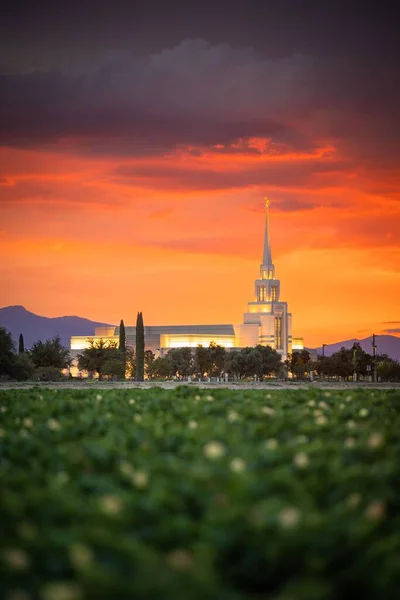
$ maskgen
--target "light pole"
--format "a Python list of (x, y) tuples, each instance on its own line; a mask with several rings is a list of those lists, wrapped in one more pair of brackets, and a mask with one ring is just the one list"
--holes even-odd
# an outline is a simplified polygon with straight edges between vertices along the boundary
[(353, 354), (353, 381), (356, 382), (357, 380), (356, 363), (356, 353), (357, 349), (355, 348), (354, 347)]
[(372, 338), (373, 358), (373, 380), (375, 384), (377, 381), (377, 358), (376, 353), (377, 347), (375, 339), (375, 334), (373, 334)]
[[(322, 358), (326, 357), (325, 356), (325, 347), (328, 345), (326, 344), (322, 344)], [(323, 381), (324, 377), (323, 372), (321, 370), (321, 378)]]

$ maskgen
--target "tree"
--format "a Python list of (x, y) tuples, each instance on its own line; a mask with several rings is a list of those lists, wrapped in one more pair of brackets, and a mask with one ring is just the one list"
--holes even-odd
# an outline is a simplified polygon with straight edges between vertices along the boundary
[(163, 357), (159, 357), (154, 360), (149, 367), (148, 372), (148, 376), (150, 379), (157, 378), (165, 378), (173, 376), (173, 365), (171, 359), (167, 356)]
[(194, 354), (193, 367), (193, 371), (197, 377), (202, 378), (211, 371), (211, 364), (209, 348), (204, 347), (200, 345), (196, 347)]
[(282, 368), (282, 364), (281, 355), (277, 351), (273, 349), (269, 346), (257, 345), (255, 349), (260, 353), (261, 357), (261, 364), (260, 371), (257, 373), (261, 380), (265, 377), (272, 374), (277, 375), (279, 374)]
[(192, 351), (191, 347), (181, 347), (179, 348), (173, 348), (168, 351), (167, 356), (170, 359), (172, 367), (172, 374), (177, 377), (181, 379), (190, 375), (193, 371), (193, 363), (194, 363)]
[(123, 364), (123, 376), (121, 377), (119, 376), (121, 371), (118, 368), (118, 378), (125, 378), (126, 368), (126, 336), (124, 322), (121, 318), (119, 330), (119, 344), (118, 346)]
[(126, 338), (124, 322), (125, 321), (121, 320), (119, 330), (119, 350), (124, 353), (125, 353), (126, 349)]
[(240, 379), (245, 376), (246, 370), (246, 360), (245, 353), (241, 350), (232, 350), (226, 354), (224, 366), (224, 371), (237, 378)]
[(102, 378), (104, 365), (107, 361), (114, 359), (121, 360), (121, 356), (116, 342), (105, 340), (101, 337), (97, 342), (92, 339), (89, 339), (89, 347), (83, 350), (78, 356), (78, 366), (80, 370), (84, 370), (90, 373), (98, 373), (100, 379)]
[(12, 376), (12, 371), (14, 359), (14, 345), (12, 340), (11, 333), (4, 328), (0, 326), (0, 377), (5, 375), (8, 376)]
[(125, 352), (125, 373), (128, 378), (134, 378), (136, 374), (136, 361), (135, 350), (133, 347), (127, 346)]
[(390, 358), (386, 355), (380, 355), (378, 359), (377, 371), (379, 376), (382, 381), (400, 381), (400, 363), (397, 361)]
[(144, 370), (147, 376), (151, 367), (151, 366), (155, 359), (155, 354), (150, 349), (145, 351), (144, 356)]
[(219, 377), (223, 374), (224, 370), (225, 360), (227, 354), (225, 348), (219, 345), (214, 342), (210, 342), (209, 348), (208, 350), (210, 358), (210, 375), (215, 377)]
[(120, 357), (112, 357), (105, 360), (102, 366), (102, 375), (110, 378), (125, 379), (125, 361)]
[(71, 360), (68, 348), (64, 347), (59, 336), (55, 336), (53, 339), (49, 339), (44, 342), (40, 341), (34, 343), (30, 351), (30, 356), (36, 368), (45, 367), (53, 367), (60, 370), (66, 368), (70, 365)]
[(19, 346), (18, 350), (19, 354), (21, 354), (25, 352), (24, 341), (23, 334), (21, 333), (19, 337)]
[(306, 373), (312, 369), (312, 366), (309, 352), (304, 349), (300, 351), (295, 351), (291, 354), (288, 355), (288, 359), (285, 363), (288, 369), (295, 377), (299, 379), (303, 379)]
[(32, 379), (34, 375), (35, 371), (35, 367), (33, 362), (28, 353), (23, 352), (16, 355), (14, 357), (11, 374), (12, 378), (20, 381), (25, 380)]
[(141, 312), (138, 312), (137, 316), (136, 329), (136, 381), (144, 381), (144, 351), (145, 347), (144, 332), (143, 317)]

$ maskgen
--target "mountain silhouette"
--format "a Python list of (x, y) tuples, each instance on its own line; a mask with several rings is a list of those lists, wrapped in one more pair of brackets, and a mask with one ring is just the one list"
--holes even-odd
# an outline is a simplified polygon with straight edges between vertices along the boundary
[(17, 347), (19, 335), (23, 333), (25, 348), (29, 349), (33, 343), (39, 340), (44, 340), (52, 338), (57, 335), (60, 336), (62, 344), (68, 348), (70, 345), (70, 336), (77, 335), (87, 336), (94, 335), (95, 327), (105, 326), (110, 325), (106, 323), (96, 322), (76, 316), (67, 316), (52, 318), (37, 315), (27, 310), (23, 306), (17, 305), (0, 308), (0, 326), (4, 327), (11, 332), (13, 340)]

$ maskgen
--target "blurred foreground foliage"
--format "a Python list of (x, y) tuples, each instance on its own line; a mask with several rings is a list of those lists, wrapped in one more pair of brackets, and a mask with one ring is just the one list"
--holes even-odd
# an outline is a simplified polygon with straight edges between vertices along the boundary
[(400, 582), (400, 395), (398, 391), (357, 390), (350, 392), (311, 390), (256, 391), (217, 389), (212, 391), (183, 386), (170, 390), (24, 390), (0, 391), (0, 597), (9, 599), (61, 600), (150, 598), (172, 600), (180, 598), (227, 600), (252, 599), (297, 600), (398, 598)]

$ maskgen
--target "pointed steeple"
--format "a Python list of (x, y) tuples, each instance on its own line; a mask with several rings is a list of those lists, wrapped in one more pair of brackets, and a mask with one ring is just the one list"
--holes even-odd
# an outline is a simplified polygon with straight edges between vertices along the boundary
[(269, 215), (268, 213), (269, 203), (269, 199), (265, 196), (266, 215), (265, 230), (264, 241), (264, 245), (263, 260), (262, 264), (264, 267), (268, 266), (268, 267), (272, 266), (272, 261), (271, 250), (269, 240), (269, 230), (268, 226), (269, 224), (268, 219)]

